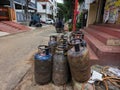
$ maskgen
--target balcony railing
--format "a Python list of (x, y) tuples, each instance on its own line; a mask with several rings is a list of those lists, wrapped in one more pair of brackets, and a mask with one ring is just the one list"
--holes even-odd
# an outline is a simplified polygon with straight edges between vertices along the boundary
[[(13, 0), (19, 4), (24, 5), (26, 4), (26, 0)], [(33, 9), (37, 8), (36, 3), (34, 3), (30, 2), (28, 6), (31, 8), (35, 8)]]
[(26, 2), (26, 0), (13, 0), (16, 2), (21, 4), (25, 4)]

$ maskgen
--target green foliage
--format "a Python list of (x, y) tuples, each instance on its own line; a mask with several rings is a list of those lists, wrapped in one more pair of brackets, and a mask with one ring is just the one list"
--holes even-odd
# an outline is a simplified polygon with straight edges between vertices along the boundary
[(66, 16), (67, 11), (67, 7), (63, 4), (61, 3), (57, 3), (58, 9), (58, 17), (61, 18), (65, 18)]
[(85, 0), (78, 0), (79, 3), (81, 3)]
[(73, 28), (72, 24), (69, 24), (69, 31), (72, 31), (72, 27)]
[(73, 0), (66, 0), (64, 1), (64, 5), (65, 5), (67, 9), (66, 18), (65, 17), (66, 21), (67, 21), (72, 18), (73, 14), (73, 10), (74, 8), (73, 4)]
[(78, 21), (76, 25), (77, 28), (81, 28), (82, 27), (82, 23), (83, 13), (81, 13), (78, 18), (79, 20), (78, 19), (79, 23)]
[[(75, 0), (64, 0), (64, 4), (61, 3), (57, 3), (58, 9), (59, 7), (58, 12), (58, 17), (63, 18), (65, 18), (65, 21), (67, 21), (71, 18), (73, 18), (73, 16), (74, 4)], [(79, 3), (81, 3), (85, 0), (78, 0)]]

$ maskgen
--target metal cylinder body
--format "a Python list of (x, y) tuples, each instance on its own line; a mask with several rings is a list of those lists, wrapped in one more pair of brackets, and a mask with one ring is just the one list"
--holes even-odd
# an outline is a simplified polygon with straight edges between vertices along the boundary
[(67, 56), (68, 54), (68, 59), (70, 67), (70, 68), (72, 75), (72, 76), (76, 81), (81, 82), (85, 82), (90, 78), (91, 74), (89, 62), (89, 59), (88, 50), (85, 46), (84, 48), (82, 47), (78, 48), (81, 50), (79, 51), (80, 50), (76, 51), (75, 50), (73, 47), (72, 49), (68, 51)]
[(57, 37), (55, 36), (50, 36), (50, 42), (49, 40), (48, 45), (50, 48), (50, 52), (53, 56), (55, 53), (55, 49), (57, 45)]
[(34, 76), (36, 83), (41, 85), (46, 84), (50, 82), (52, 78), (52, 63), (51, 56), (52, 58), (51, 53), (50, 55), (47, 48), (46, 50), (46, 54), (42, 53), (36, 53), (34, 57), (35, 58), (34, 67)]
[(62, 85), (66, 83), (67, 83), (68, 77), (68, 67), (67, 56), (63, 55), (65, 54), (60, 53), (56, 53), (53, 58), (53, 80), (54, 84), (58, 85)]

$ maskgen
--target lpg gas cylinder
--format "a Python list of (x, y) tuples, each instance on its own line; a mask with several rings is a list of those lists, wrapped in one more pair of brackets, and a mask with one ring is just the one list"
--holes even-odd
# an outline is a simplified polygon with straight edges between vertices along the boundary
[[(61, 35), (61, 37), (58, 42), (59, 47), (61, 45), (62, 46), (63, 45), (65, 52), (68, 48), (68, 37), (64, 35)], [(66, 50), (65, 51), (65, 49), (66, 49)]]
[(69, 65), (70, 65), (70, 69), (72, 74), (73, 79), (77, 81), (83, 83), (81, 82), (86, 82), (90, 77), (91, 74), (89, 60), (88, 49), (86, 47), (82, 46), (79, 44), (75, 44), (72, 49), (71, 49), (67, 52)]
[(84, 33), (80, 30), (78, 30), (76, 31), (71, 34), (70, 43), (73, 47), (74, 44), (79, 44), (81, 48), (82, 47), (87, 47), (86, 41), (84, 39)]
[(56, 46), (57, 46), (57, 36), (50, 36), (50, 41), (49, 39), (48, 46), (49, 44), (51, 54), (54, 55)]
[(52, 77), (54, 84), (58, 85), (62, 85), (66, 83), (67, 83), (68, 77), (68, 67), (67, 56), (65, 54), (64, 47), (62, 46), (57, 46), (55, 54), (53, 58), (53, 76)]
[(45, 84), (46, 84), (50, 82), (52, 77), (52, 67), (51, 54), (50, 55), (48, 46), (42, 45), (41, 44), (38, 48), (38, 53), (35, 54), (34, 59), (35, 57), (34, 70), (35, 80), (37, 84), (42, 84), (40, 85)]
[(71, 39), (69, 40), (75, 39), (79, 39), (77, 38), (82, 39), (84, 39), (84, 33), (80, 30), (78, 31), (76, 31), (72, 32), (69, 38)]

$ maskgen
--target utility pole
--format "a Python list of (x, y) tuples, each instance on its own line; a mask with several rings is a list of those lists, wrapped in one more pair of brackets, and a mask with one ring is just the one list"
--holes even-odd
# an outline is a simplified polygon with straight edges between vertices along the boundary
[(76, 29), (76, 22), (77, 10), (78, 4), (78, 0), (75, 0), (75, 4), (74, 8), (75, 6), (74, 11), (73, 24), (73, 31), (77, 30)]
[(29, 2), (32, 0), (26, 0), (26, 7), (25, 11), (26, 15), (26, 20), (28, 24), (28, 8)]
[(22, 5), (21, 6), (23, 18), (23, 22), (25, 20), (24, 16), (24, 12), (23, 5), (24, 5), (22, 1), (22, 0), (21, 1)]

